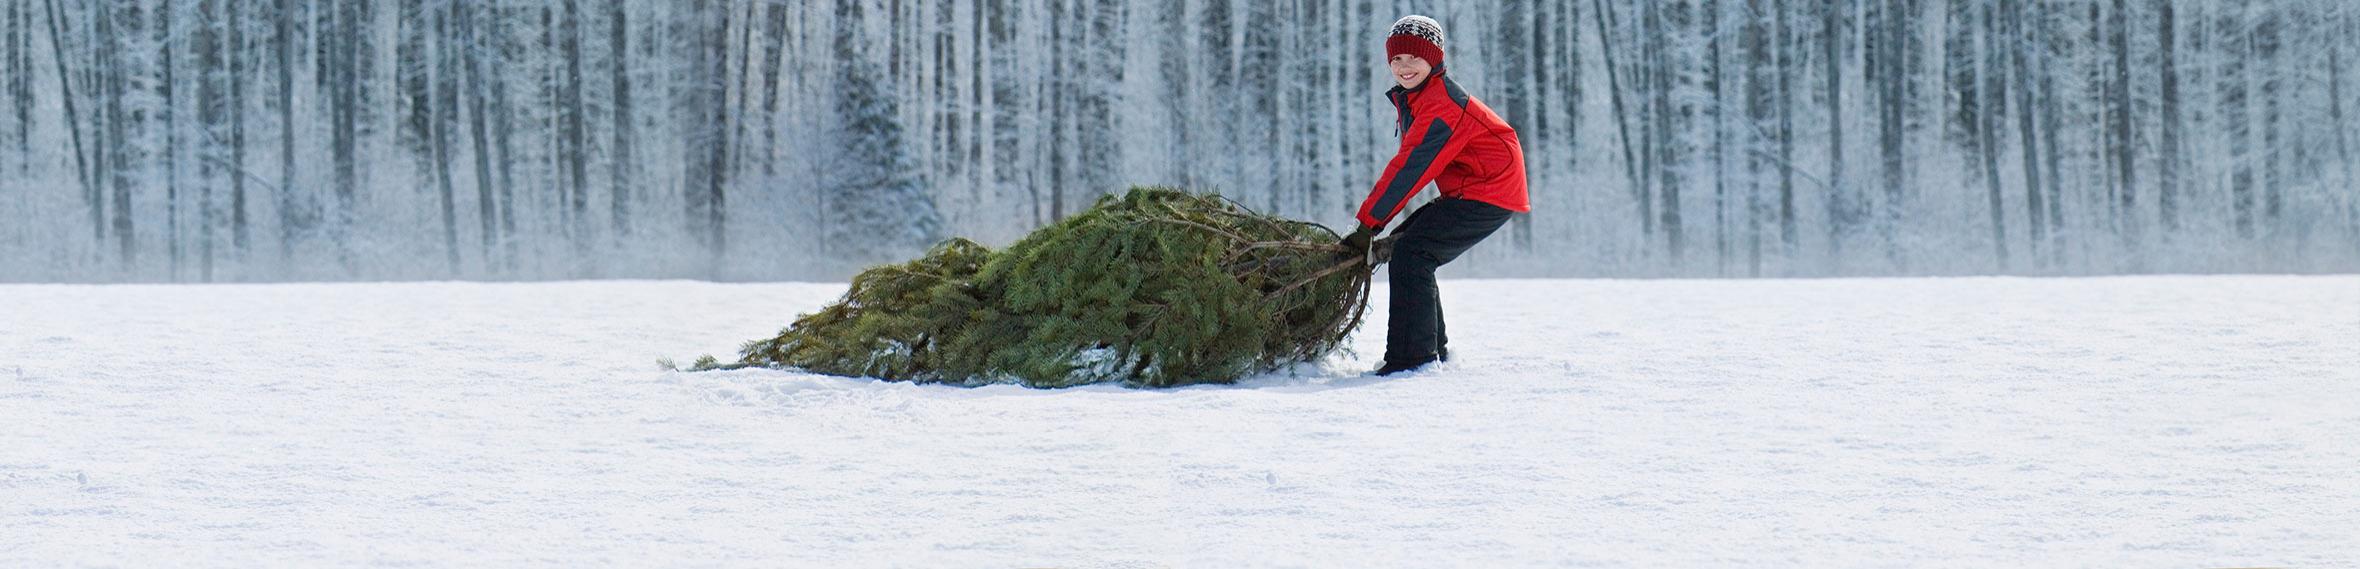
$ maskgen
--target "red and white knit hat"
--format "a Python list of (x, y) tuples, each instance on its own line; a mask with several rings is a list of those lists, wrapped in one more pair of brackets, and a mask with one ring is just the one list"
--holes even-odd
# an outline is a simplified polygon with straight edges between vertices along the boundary
[(1402, 18), (1392, 25), (1389, 36), (1386, 41), (1386, 56), (1388, 60), (1398, 55), (1407, 54), (1419, 57), (1434, 65), (1442, 65), (1444, 57), (1444, 34), (1438, 22), (1428, 17), (1417, 15), (1410, 15)]

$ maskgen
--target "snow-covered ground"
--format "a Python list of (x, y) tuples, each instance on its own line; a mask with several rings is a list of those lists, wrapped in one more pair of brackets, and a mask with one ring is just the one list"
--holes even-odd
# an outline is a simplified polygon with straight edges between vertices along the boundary
[(1381, 350), (1383, 313), (1353, 340), (1359, 352), (1292, 375), (1176, 390), (948, 388), (764, 371), (691, 374), (658, 371), (657, 358), (727, 353), (833, 298), (842, 285), (663, 282), (331, 284), (235, 286), (0, 286), (0, 567), (104, 565), (1157, 566), (2360, 566), (2360, 277), (2252, 277), (2001, 278), (1779, 281), (1445, 281), (1455, 363), (1397, 380), (1358, 377)]

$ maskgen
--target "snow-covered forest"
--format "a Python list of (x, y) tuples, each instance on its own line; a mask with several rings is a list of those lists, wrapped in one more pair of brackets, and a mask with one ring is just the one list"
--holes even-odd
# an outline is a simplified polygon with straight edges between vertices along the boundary
[(1341, 229), (1395, 147), (1381, 66), (1384, 27), (1405, 13), (1429, 13), (1447, 28), (1450, 73), (1520, 129), (1536, 208), (1472, 253), (1463, 271), (1520, 275), (1721, 276), (2360, 270), (2360, 205), (2351, 138), (2355, 8), (2336, 0), (1503, 0), (1491, 2), (1312, 0), (0, 0), (0, 180), (0, 281), (188, 281), (595, 277), (836, 278), (956, 234), (999, 245), (1132, 184), (1182, 184)]

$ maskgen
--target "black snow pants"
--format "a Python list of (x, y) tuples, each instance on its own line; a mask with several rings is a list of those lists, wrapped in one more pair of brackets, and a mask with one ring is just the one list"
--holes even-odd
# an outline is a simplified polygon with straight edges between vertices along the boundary
[(1450, 262), (1493, 233), (1508, 221), (1512, 214), (1509, 210), (1480, 201), (1444, 197), (1431, 201), (1412, 212), (1394, 233), (1400, 237), (1394, 242), (1389, 271), (1390, 289), (1389, 326), (1385, 359), (1386, 363), (1413, 363), (1432, 359), (1448, 345), (1435, 275), (1436, 269)]

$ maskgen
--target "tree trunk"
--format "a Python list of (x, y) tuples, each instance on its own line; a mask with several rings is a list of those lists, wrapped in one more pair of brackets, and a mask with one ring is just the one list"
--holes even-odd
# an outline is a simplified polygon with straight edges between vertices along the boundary
[[(2179, 168), (2183, 157), (2183, 148), (2179, 85), (2175, 47), (2176, 34), (2174, 0), (2154, 0), (2158, 13), (2158, 31), (2160, 71), (2161, 155), (2158, 160), (2159, 186), (2157, 192), (2160, 222), (2167, 235), (2178, 229), (2177, 200), (2181, 185)], [(2330, 41), (2331, 106), (2341, 103), (2334, 98), (2335, 49), (2341, 42)], [(2338, 122), (2339, 146), (2341, 130)]]
[(230, 203), (230, 216), (233, 260), (243, 261), (250, 247), (250, 227), (248, 213), (246, 157), (245, 113), (247, 97), (246, 68), (247, 53), (245, 48), (243, 8), (244, 0), (226, 0), (225, 57), (228, 67), (228, 95), (226, 112), (229, 132), (228, 143), (231, 196)]
[[(1777, 47), (1776, 51), (1778, 112), (1779, 116), (1777, 128), (1780, 178), (1778, 198), (1780, 234), (1783, 252), (1790, 257), (1799, 251), (1799, 232), (1796, 218), (1794, 177), (1796, 167), (1794, 159), (1795, 136), (1793, 122), (1795, 111), (1795, 79), (1797, 75), (1796, 54), (1801, 46), (1797, 41), (1792, 14), (1785, 0), (1773, 0), (1772, 5), (1776, 14), (1775, 19)], [(1835, 118), (1831, 117), (1828, 122), (1835, 123)]]
[(291, 0), (277, 0), (274, 37), (277, 72), (277, 102), (280, 113), (280, 172), (277, 203), (279, 211), (281, 264), (283, 270), (291, 270), (297, 238), (310, 222), (309, 207), (297, 207), (295, 136), (297, 128), (294, 112), (293, 86), (295, 79), (292, 62), (295, 47), (293, 23), (296, 16)]
[(2347, 228), (2356, 237), (2360, 237), (2360, 195), (2355, 192), (2355, 170), (2347, 123), (2342, 107), (2343, 96), (2341, 86), (2342, 69), (2340, 52), (2351, 31), (2348, 5), (2339, 3), (2336, 15), (2335, 28), (2337, 33), (2330, 35), (2329, 92), (2331, 118), (2342, 174), (2343, 191), (2346, 195), (2346, 214)]
[[(1049, 190), (1049, 217), (1036, 223), (1043, 224), (1063, 219), (1065, 215), (1064, 197), (1066, 192), (1067, 170), (1066, 141), (1070, 140), (1066, 104), (1067, 93), (1071, 91), (1069, 57), (1071, 50), (1065, 40), (1067, 25), (1057, 25), (1050, 28), (1049, 41), (1052, 50), (1050, 66), (1052, 70), (1048, 108), (1043, 110), (1049, 114), (1049, 150), (1047, 171)], [(1051, 0), (1050, 19), (1059, 22), (1070, 22), (1070, 17), (1065, 11), (1065, 0)], [(1265, 205), (1274, 212), (1277, 208), (1277, 203), (1269, 203)], [(1256, 26), (1252, 28), (1268, 32), (1266, 27)], [(1267, 66), (1254, 66), (1258, 69), (1267, 69)]]
[(1885, 198), (1878, 230), (1885, 244), (1888, 258), (1896, 268), (1903, 263), (1898, 234), (1906, 179), (1906, 165), (1903, 152), (1905, 121), (1904, 113), (1906, 76), (1904, 72), (1906, 53), (1905, 17), (1902, 12), (1903, 0), (1886, 0), (1880, 27), (1881, 38), (1878, 51), (1881, 77), (1879, 106), (1880, 112), (1880, 146), (1882, 150)]
[(1988, 8), (1988, 0), (1947, 0), (1944, 15), (1945, 36), (1942, 80), (1946, 93), (1955, 104), (1944, 117), (1943, 139), (1948, 144), (1968, 153), (1971, 161), (1977, 142), (1975, 131), (1977, 120), (1975, 114), (1979, 86), (1976, 82), (1976, 15), (1980, 9)]
[(462, 4), (453, 7), (459, 37), (456, 42), (463, 52), (461, 64), (467, 88), (467, 111), (471, 146), (474, 183), (476, 191), (480, 257), (486, 273), (492, 272), (494, 246), (500, 237), (496, 221), (498, 206), (494, 200), (491, 167), (492, 160), (486, 113), (487, 98), (483, 60), (490, 49), (477, 30), (475, 5)]
[(198, 189), (198, 218), (196, 226), (200, 280), (209, 281), (213, 279), (215, 264), (214, 238), (217, 231), (213, 193), (217, 179), (223, 175), (237, 177), (236, 165), (223, 158), (224, 153), (219, 143), (225, 137), (226, 121), (225, 112), (230, 103), (225, 92), (228, 81), (226, 74), (228, 45), (222, 38), (225, 34), (222, 11), (224, 0), (199, 0), (199, 24), (194, 29), (194, 50), (198, 59), (197, 90), (198, 140), (202, 141), (195, 153), (200, 166), (196, 182)]
[(780, 100), (778, 87), (780, 70), (786, 64), (783, 58), (786, 35), (787, 15), (783, 6), (771, 5), (766, 12), (765, 33), (762, 56), (759, 62), (763, 69), (761, 113), (763, 117), (762, 179), (767, 183), (776, 176), (777, 145), (778, 131), (776, 119), (780, 109)]
[[(1094, 8), (1089, 15), (1087, 41), (1083, 46), (1089, 80), (1081, 90), (1081, 114), (1088, 119), (1078, 124), (1077, 143), (1084, 154), (1077, 154), (1081, 182), (1092, 199), (1114, 193), (1117, 175), (1112, 157), (1119, 152), (1117, 139), (1116, 92), (1125, 75), (1124, 54), (1127, 43), (1121, 36), (1122, 7), (1113, 0), (1096, 0), (1088, 4)], [(1320, 163), (1317, 143), (1325, 126), (1313, 123), (1310, 127), (1285, 131), (1299, 148), (1297, 164), (1300, 177), (1290, 180), (1290, 189), (1300, 193), (1299, 200), (1307, 210), (1313, 203), (1308, 167)], [(1313, 116), (1307, 102), (1311, 90), (1294, 90), (1306, 100), (1275, 118), (1309, 118)], [(1318, 22), (1318, 18), (1299, 18), (1300, 24), (1288, 28), (1298, 35)], [(1304, 78), (1316, 81), (1317, 73), (1306, 73)], [(1093, 156), (1084, 161), (1079, 156)], [(1271, 124), (1284, 124), (1274, 119)]]
[[(2253, 158), (2248, 76), (2249, 72), (2244, 65), (2227, 66), (2222, 76), (2222, 121), (2229, 131), (2231, 159), (2234, 163), (2230, 187), (2233, 221), (2237, 233), (2244, 238), (2253, 238)], [(2232, 47), (2228, 57), (2240, 60), (2253, 54), (2255, 46), (2252, 31), (2241, 27), (2244, 14), (2232, 15), (2224, 13), (2220, 21), (2225, 42)]]
[(2114, 132), (2112, 153), (2115, 159), (2123, 245), (2135, 271), (2139, 265), (2138, 257), (2141, 247), (2141, 222), (2136, 206), (2136, 172), (2134, 166), (2136, 142), (2132, 128), (2130, 90), (2127, 5), (2125, 0), (2114, 0), (2110, 29), (2114, 60), (2114, 77), (2110, 84), (2112, 90), (2109, 98), (2114, 109), (2111, 119)]
[(710, 271), (717, 277), (728, 251), (726, 225), (727, 215), (725, 194), (730, 141), (726, 114), (729, 95), (727, 76), (727, 33), (731, 25), (731, 10), (724, 7), (716, 10), (720, 14), (718, 24), (706, 38), (706, 62), (709, 80), (706, 123), (710, 134), (715, 140), (707, 150), (709, 156), (701, 190), (706, 194), (703, 221), (706, 230), (708, 250), (711, 256)]
[(2063, 107), (2055, 85), (2056, 76), (2053, 61), (2057, 59), (2052, 43), (2055, 36), (2050, 18), (2042, 17), (2038, 23), (2039, 44), (2048, 56), (2039, 58), (2040, 64), (2041, 121), (2044, 125), (2043, 141), (2045, 180), (2047, 187), (2045, 203), (2047, 207), (2047, 235), (2050, 240), (2048, 251), (2054, 260), (2062, 262), (2065, 244), (2061, 233), (2063, 229), (2062, 206), (2062, 189), (2063, 179), (2060, 171), (2062, 152), (2059, 133), (2062, 129)]
[(173, 0), (163, 0), (159, 7), (155, 39), (161, 64), (157, 95), (160, 100), (159, 119), (163, 126), (166, 142), (162, 149), (164, 166), (165, 204), (166, 212), (164, 237), (168, 258), (168, 277), (172, 280), (180, 280), (182, 273), (183, 253), (181, 241), (178, 155), (182, 148), (179, 125), (175, 116), (177, 101), (175, 93), (177, 68), (177, 47), (174, 42), (176, 30), (176, 8)]
[(2262, 181), (2261, 185), (2262, 215), (2271, 230), (2278, 230), (2281, 217), (2286, 178), (2283, 174), (2284, 153), (2281, 123), (2284, 94), (2281, 49), (2285, 28), (2281, 7), (2274, 2), (2260, 4), (2264, 13), (2254, 34), (2259, 52), (2260, 95), (2264, 115), (2261, 120), (2263, 131)]
[[(1532, 133), (1532, 145), (1539, 164), (1545, 165), (1554, 141), (1548, 120), (1547, 92), (1550, 88), (1548, 73), (1553, 66), (1570, 64), (1571, 58), (1556, 60), (1548, 58), (1550, 30), (1543, 27), (1548, 14), (1538, 1), (1526, 6), (1520, 21), (1513, 11), (1502, 16), (1527, 39), (1513, 46), (1521, 53), (1510, 59), (1511, 65), (1521, 69), (1513, 80), (1528, 84), (1523, 104), (1522, 127)], [(1513, 242), (1516, 252), (1533, 251), (1535, 231), (1533, 219), (1528, 211), (1512, 214)], [(1329, 131), (1341, 131), (1341, 125), (1325, 125)], [(1538, 172), (1546, 172), (1547, 168), (1539, 168)]]
[(451, 22), (462, 4), (453, 2), (443, 6), (441, 11), (434, 15), (434, 58), (431, 144), (435, 181), (437, 186), (447, 273), (455, 277), (460, 273), (461, 260), (457, 233), (456, 198), (452, 175), (452, 147), (459, 109), (458, 100), (458, 52), (460, 44), (455, 40)]
[(489, 85), (494, 152), (498, 158), (494, 163), (496, 192), (502, 248), (500, 265), (512, 271), (518, 267), (521, 244), (516, 221), (514, 166), (518, 160), (514, 147), (515, 128), (508, 84), (512, 45), (507, 30), (508, 18), (497, 1), (488, 2), (489, 47), (484, 50)]
[(1654, 129), (1656, 174), (1663, 202), (1661, 223), (1666, 236), (1670, 262), (1675, 270), (1682, 264), (1685, 244), (1681, 203), (1686, 154), (1679, 136), (1688, 129), (1684, 117), (1675, 114), (1676, 109), (1685, 115), (1687, 107), (1674, 105), (1675, 71), (1672, 65), (1670, 36), (1682, 24), (1663, 14), (1668, 8), (1685, 7), (1656, 5), (1648, 9), (1647, 25), (1650, 30), (1652, 67), (1655, 71), (1653, 81)]
[(1822, 6), (1825, 89), (1827, 93), (1827, 119), (1829, 127), (1828, 157), (1829, 163), (1827, 175), (1828, 199), (1829, 260), (1840, 263), (1842, 258), (1842, 245), (1850, 223), (1850, 205), (1843, 183), (1845, 175), (1843, 130), (1845, 121), (1842, 102), (1843, 26), (1843, 0), (1822, 0)]
[(427, 0), (400, 0), (397, 15), (396, 73), (403, 121), (397, 140), (404, 157), (409, 160), (417, 190), (422, 193), (431, 187), (435, 178), (433, 96), (430, 80), (434, 62), (427, 54), (427, 37), (430, 21), (423, 5)]
[(1652, 242), (1654, 227), (1652, 212), (1652, 201), (1639, 169), (1629, 124), (1631, 115), (1624, 104), (1624, 92), (1619, 80), (1625, 73), (1624, 67), (1616, 62), (1612, 30), (1620, 29), (1619, 23), (1615, 23), (1612, 11), (1604, 4), (1604, 0), (1593, 0), (1594, 20), (1597, 25), (1602, 57), (1607, 68), (1608, 92), (1616, 122), (1626, 180), (1640, 209), (1643, 242)]
[[(1993, 233), (1993, 242), (1998, 272), (2007, 272), (2010, 266), (2001, 181), (1998, 166), (1997, 132), (2001, 127), (2000, 117), (2005, 89), (2002, 70), (2004, 37), (1999, 33), (1993, 6), (1986, 2), (1982, 10), (1981, 34), (1985, 42), (1980, 95), (1976, 98), (1986, 104), (1977, 114), (1976, 137), (1979, 141), (1978, 156), (1983, 169), (1982, 176), (1987, 187), (1988, 211)], [(2010, 10), (2009, 0), (2000, 0), (1999, 10)], [(2017, 114), (2026, 114), (2020, 108)]]
[[(633, 105), (628, 50), (629, 46), (625, 0), (611, 0), (609, 33), (612, 52), (613, 116), (612, 158), (609, 163), (612, 204), (612, 222), (614, 234), (618, 239), (631, 235), (630, 203), (637, 181), (634, 175), (637, 164), (634, 151)], [(776, 113), (775, 104), (765, 118)], [(782, 9), (773, 5), (774, 15)], [(784, 19), (780, 14), (772, 17)]]
[(1728, 232), (1728, 180), (1730, 172), (1727, 157), (1728, 148), (1726, 100), (1723, 90), (1725, 79), (1722, 61), (1722, 46), (1721, 5), (1720, 0), (1705, 0), (1700, 31), (1707, 39), (1705, 70), (1707, 91), (1710, 97), (1712, 160), (1714, 176), (1714, 229), (1716, 274), (1727, 277), (1731, 255), (1731, 244)]
[(360, 99), (358, 74), (361, 0), (335, 0), (335, 30), (325, 41), (331, 44), (334, 55), (331, 66), (335, 79), (330, 81), (332, 113), (332, 156), (338, 205), (336, 219), (331, 225), (339, 252), (340, 261), (349, 275), (355, 273), (351, 240), (358, 192), (357, 147)]
[(563, 106), (561, 130), (568, 178), (573, 242), (573, 250), (578, 257), (577, 268), (589, 257), (592, 242), (587, 204), (587, 166), (590, 150), (587, 146), (585, 116), (588, 111), (584, 102), (582, 68), (582, 41), (580, 0), (564, 0), (561, 44), (566, 68), (559, 104)]
[(99, 69), (104, 105), (104, 141), (97, 150), (106, 155), (108, 186), (112, 189), (111, 208), (111, 223), (119, 254), (119, 258), (126, 275), (136, 268), (137, 241), (133, 222), (131, 197), (138, 175), (129, 135), (134, 118), (126, 105), (128, 60), (124, 55), (126, 40), (137, 32), (118, 34), (114, 31), (116, 19), (122, 15), (117, 10), (95, 9), (93, 16), (97, 22), (98, 30), (95, 39), (101, 50)]
[[(1579, 171), (1581, 151), (1584, 88), (1580, 52), (1578, 2), (1564, 2), (1558, 4), (1563, 16), (1550, 27), (1562, 35), (1558, 42), (1559, 56), (1542, 61), (1543, 65), (1554, 64), (1564, 66), (1553, 71), (1558, 94), (1561, 98), (1557, 105), (1567, 114), (1561, 130), (1564, 134), (1562, 148), (1565, 158), (1564, 168), (1570, 171)], [(1358, 69), (1365, 77), (1375, 66), (1363, 66)], [(1357, 84), (1368, 84), (1365, 79)], [(1355, 32), (1346, 29), (1347, 34)]]
[(2041, 251), (2046, 241), (2048, 225), (2044, 216), (2042, 176), (2037, 157), (2038, 148), (2035, 123), (2034, 86), (2030, 73), (2034, 57), (2031, 53), (2034, 43), (2023, 21), (2026, 5), (2036, 0), (2004, 1), (2002, 10), (2007, 14), (2008, 40), (2013, 61), (2017, 107), (2017, 122), (2027, 210), (2028, 249), (2035, 265), (2042, 264)]
[(1775, 89), (1782, 78), (1774, 76), (1773, 63), (1774, 46), (1781, 48), (1771, 36), (1768, 20), (1781, 16), (1764, 10), (1780, 10), (1761, 0), (1747, 0), (1741, 30), (1746, 64), (1744, 96), (1746, 117), (1746, 131), (1755, 135), (1740, 137), (1747, 144), (1745, 181), (1746, 189), (1744, 216), (1746, 239), (1747, 276), (1759, 278), (1762, 274), (1764, 246), (1763, 228), (1764, 206), (1762, 201), (1763, 171), (1767, 161), (1762, 143), (1777, 139), (1781, 133), (1770, 119)]
[[(960, 108), (967, 127), (956, 155), (967, 162), (965, 186), (967, 190), (964, 203), (971, 215), (985, 215), (984, 194), (994, 182), (997, 169), (993, 163), (992, 144), (995, 133), (991, 118), (994, 112), (993, 88), (988, 79), (993, 72), (991, 59), (992, 41), (988, 0), (972, 0), (966, 4), (967, 19), (964, 23), (967, 40), (962, 62), (966, 72), (958, 79), (963, 82), (963, 104)], [(1175, 92), (1174, 109), (1191, 109), (1193, 100), (1184, 92)], [(1188, 42), (1192, 36), (1174, 33), (1176, 42)], [(1185, 150), (1175, 146), (1175, 155), (1185, 155)]]
[(522, 112), (534, 117), (539, 128), (537, 141), (541, 151), (535, 158), (544, 188), (555, 196), (547, 209), (556, 215), (555, 230), (561, 245), (570, 243), (578, 237), (578, 225), (572, 206), (572, 187), (567, 179), (568, 170), (565, 166), (568, 141), (564, 135), (564, 84), (560, 21), (557, 1), (539, 2), (537, 31), (538, 56), (519, 59), (531, 62), (539, 98), (524, 105)]
[(7, 43), (8, 91), (15, 121), (14, 141), (17, 151), (14, 171), (19, 179), (29, 178), (33, 148), (31, 143), (34, 126), (34, 103), (33, 78), (36, 72), (31, 49), (34, 22), (30, 0), (9, 1), (8, 11), (9, 17)]

